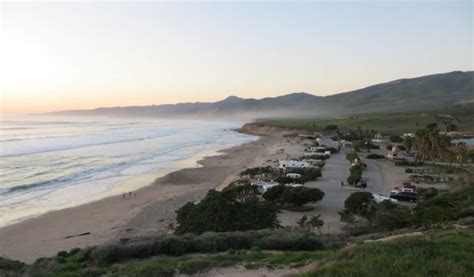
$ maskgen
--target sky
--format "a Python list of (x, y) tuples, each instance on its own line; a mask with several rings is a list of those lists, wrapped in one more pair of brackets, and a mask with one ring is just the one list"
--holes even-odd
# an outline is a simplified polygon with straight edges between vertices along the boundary
[(74, 109), (86, 109), (105, 106), (144, 105), (199, 101), (203, 102), (218, 101), (232, 94), (246, 98), (264, 98), (302, 91), (318, 95), (328, 95), (352, 90), (387, 81), (457, 70), (473, 70), (473, 1), (359, 1), (225, 2), (221, 1), (205, 2), (75, 2), (2, 2), (0, 8), (0, 86), (1, 114), (23, 114)]

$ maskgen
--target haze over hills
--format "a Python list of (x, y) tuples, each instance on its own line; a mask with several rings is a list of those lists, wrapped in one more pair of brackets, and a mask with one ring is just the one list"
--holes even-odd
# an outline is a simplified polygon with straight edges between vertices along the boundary
[(234, 118), (244, 119), (262, 117), (305, 116), (330, 115), (341, 115), (374, 112), (415, 111), (419, 110), (434, 109), (447, 106), (472, 102), (474, 101), (474, 71), (456, 71), (447, 73), (430, 75), (408, 79), (401, 79), (348, 92), (321, 97), (302, 92), (289, 94), (277, 97), (258, 99), (247, 99), (231, 96), (221, 101), (210, 103), (185, 103), (161, 105), (118, 107), (106, 107), (89, 110), (72, 110), (47, 113), (49, 115), (63, 115), (86, 116), (90, 115), (111, 116), (146, 116), (169, 117), (212, 117), (219, 116), (219, 119)]

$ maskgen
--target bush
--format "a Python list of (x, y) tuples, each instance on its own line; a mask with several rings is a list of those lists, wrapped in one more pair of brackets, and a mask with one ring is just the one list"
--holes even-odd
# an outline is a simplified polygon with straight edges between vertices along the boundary
[(318, 267), (304, 276), (472, 276), (474, 272), (474, 264), (472, 260), (472, 250), (474, 246), (474, 237), (472, 229), (451, 231), (439, 231), (433, 236), (416, 236), (396, 239), (392, 241), (380, 243), (365, 243), (346, 251), (342, 251), (323, 265)]
[(268, 174), (273, 173), (273, 168), (270, 166), (265, 166), (267, 167), (263, 167), (249, 168), (245, 170), (240, 173), (241, 176), (245, 175), (256, 176), (254, 175), (264, 174)]
[(389, 138), (391, 142), (395, 143), (399, 143), (403, 142), (403, 138), (402, 138), (399, 136), (390, 136), (390, 138)]
[(319, 238), (314, 234), (300, 233), (281, 230), (276, 230), (262, 229), (264, 230), (240, 232), (226, 232), (220, 233), (212, 232), (208, 232), (198, 235), (189, 234), (185, 235), (165, 235), (150, 240), (138, 242), (132, 242), (126, 245), (120, 244), (113, 244), (91, 248), (88, 250), (89, 254), (89, 261), (98, 265), (106, 265), (127, 260), (162, 255), (181, 255), (193, 253), (212, 253), (229, 251), (230, 249), (236, 250), (258, 248), (265, 250), (279, 250), (310, 251), (323, 249), (323, 244)]
[(289, 205), (295, 207), (299, 207), (311, 202), (316, 202), (321, 200), (324, 196), (324, 192), (316, 188), (298, 187), (291, 187), (282, 185), (278, 185), (269, 189), (262, 195), (265, 200), (275, 203), (283, 205)]
[(385, 157), (384, 155), (376, 154), (369, 154), (368, 156), (367, 154), (367, 159), (384, 159)]
[(467, 217), (459, 219), (457, 223), (461, 225), (468, 226), (474, 226), (474, 217)]
[(365, 144), (365, 147), (368, 149), (380, 149), (382, 148), (378, 145), (370, 143), (366, 143), (368, 144)]
[(347, 179), (347, 182), (352, 185), (355, 185), (361, 181), (362, 177), (362, 173), (363, 169), (361, 165), (355, 165), (350, 168), (350, 175)]
[(372, 216), (375, 211), (375, 207), (376, 203), (373, 196), (371, 192), (354, 192), (345, 200), (344, 205), (345, 209), (349, 212), (353, 214), (359, 215), (367, 218)]
[(338, 125), (329, 125), (325, 126), (324, 130), (327, 131), (331, 131), (336, 130), (338, 129)]
[(362, 175), (355, 175), (351, 174), (347, 179), (347, 181), (350, 185), (354, 185), (360, 182), (362, 177), (360, 176)]
[(375, 228), (386, 231), (390, 231), (396, 229), (404, 228), (408, 227), (412, 225), (415, 219), (414, 215), (413, 215), (409, 209), (404, 209), (393, 207), (382, 206), (378, 205), (377, 210), (375, 213), (373, 223)]
[(286, 191), (287, 187), (288, 186), (281, 185), (277, 185), (279, 186), (275, 186), (268, 189), (262, 196), (265, 200), (272, 202), (276, 202), (277, 201), (281, 198), (283, 193)]
[(446, 193), (439, 193), (436, 195), (427, 199), (424, 199), (418, 203), (414, 210), (419, 223), (426, 226), (432, 226), (430, 225), (456, 220), (464, 216), (468, 216), (472, 207), (474, 206), (474, 186), (470, 186), (456, 192)]
[(422, 190), (421, 195), (421, 196), (423, 200), (427, 200), (436, 196), (440, 193), (439, 192), (436, 188), (429, 188)]
[(310, 251), (323, 249), (323, 245), (320, 239), (315, 236), (310, 234), (292, 233), (282, 233), (269, 236), (265, 237), (261, 239), (256, 242), (257, 247), (267, 250), (297, 251)]
[(316, 167), (312, 167), (310, 168), (294, 168), (287, 170), (287, 173), (297, 173), (301, 175), (301, 178), (294, 180), (291, 182), (285, 182), (288, 183), (294, 183), (297, 181), (303, 183), (316, 180), (316, 179), (321, 177), (322, 176), (321, 171), (321, 169)]
[(304, 184), (301, 178), (293, 178), (285, 176), (281, 176), (277, 178), (274, 181), (278, 183), (283, 185), (286, 184), (297, 183)]
[(350, 153), (346, 155), (346, 159), (350, 161), (351, 163), (354, 162), (355, 158), (356, 159), (360, 160), (359, 156), (355, 153)]
[(415, 171), (411, 168), (406, 168), (405, 171), (405, 173), (412, 173)]
[(22, 262), (14, 260), (11, 260), (6, 258), (0, 257), (0, 274), (2, 270), (9, 271), (16, 271), (16, 272), (24, 269), (26, 265)]
[(473, 216), (474, 218), (474, 206), (469, 207), (465, 208), (464, 208), (460, 210), (460, 217), (469, 217)]
[(256, 196), (256, 191), (249, 185), (239, 186), (219, 192), (211, 190), (207, 193), (206, 197), (197, 204), (189, 202), (177, 210), (177, 226), (176, 233), (180, 234), (189, 233), (194, 233), (199, 234), (208, 231), (224, 232), (229, 231), (242, 231), (278, 227), (277, 214), (278, 210), (272, 204), (259, 200)]

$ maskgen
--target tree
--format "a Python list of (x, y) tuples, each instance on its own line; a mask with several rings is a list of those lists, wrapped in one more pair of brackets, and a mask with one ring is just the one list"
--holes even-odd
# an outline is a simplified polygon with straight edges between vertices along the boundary
[(456, 156), (457, 160), (458, 160), (461, 167), (463, 166), (464, 158), (465, 155), (467, 151), (467, 148), (465, 143), (457, 143), (455, 148)]
[(352, 143), (352, 147), (354, 152), (360, 152), (361, 149), (361, 145), (359, 141), (353, 141)]
[(350, 153), (346, 155), (346, 159), (352, 163), (357, 159), (358, 160), (360, 160), (359, 156), (355, 153)]
[(321, 235), (321, 228), (324, 224), (324, 222), (321, 218), (320, 220), (321, 214), (316, 215), (318, 216), (314, 216), (314, 215), (309, 219), (307, 223), (310, 227), (315, 228), (317, 229), (319, 234)]
[(338, 125), (334, 125), (333, 124), (325, 126), (324, 130), (329, 131), (334, 131), (338, 129)]
[(351, 213), (357, 215), (369, 218), (373, 215), (375, 211), (375, 207), (376, 203), (372, 193), (368, 192), (354, 192), (345, 200), (344, 205), (346, 210)]
[(189, 202), (177, 210), (177, 226), (176, 233), (180, 234), (189, 233), (194, 233), (199, 234), (208, 231), (222, 232), (231, 231), (242, 231), (278, 227), (277, 214), (278, 210), (271, 204), (267, 202), (259, 200), (255, 195), (250, 185), (244, 185), (227, 189), (221, 192), (210, 190), (202, 201), (198, 203)]
[(310, 231), (315, 228), (317, 229), (319, 234), (321, 234), (321, 228), (324, 224), (324, 222), (321, 218), (320, 220), (321, 214), (319, 214), (315, 216), (314, 215), (310, 218), (309, 218), (305, 215), (300, 219), (297, 222), (297, 223), (301, 228), (305, 228), (305, 227), (309, 228)]
[(413, 138), (409, 136), (405, 136), (403, 140), (403, 143), (405, 147), (408, 152), (412, 149), (413, 145)]
[(265, 200), (285, 206), (289, 206), (298, 207), (302, 206), (308, 203), (320, 201), (324, 196), (324, 192), (316, 188), (298, 187), (292, 187), (280, 185), (279, 186), (275, 186), (269, 189), (262, 195)]
[(429, 124), (426, 129), (419, 130), (415, 133), (415, 137), (412, 143), (412, 147), (416, 154), (417, 161), (418, 160), (424, 161), (427, 158), (433, 162), (441, 160), (451, 161), (452, 150), (450, 152), (451, 138), (445, 135), (440, 134), (436, 124)]

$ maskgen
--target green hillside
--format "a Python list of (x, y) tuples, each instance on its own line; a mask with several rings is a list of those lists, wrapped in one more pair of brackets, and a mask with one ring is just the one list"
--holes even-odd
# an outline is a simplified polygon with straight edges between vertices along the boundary
[(250, 119), (266, 117), (313, 116), (331, 116), (366, 113), (383, 112), (418, 111), (443, 107), (470, 102), (474, 102), (474, 72), (465, 72), (457, 71), (448, 73), (431, 75), (409, 79), (403, 79), (380, 84), (349, 92), (331, 95), (323, 97), (302, 92), (289, 94), (277, 97), (271, 97), (260, 99), (245, 99), (234, 96), (229, 97), (221, 101), (209, 103), (183, 103), (172, 105), (162, 105), (119, 107), (107, 107), (90, 110), (60, 111), (48, 115), (68, 115), (83, 116), (90, 115), (119, 116), (194, 117), (213, 117), (217, 116), (221, 119)]
[(264, 120), (263, 124), (279, 127), (288, 128), (301, 129), (313, 131), (322, 131), (327, 125), (336, 125), (341, 128), (354, 128), (359, 126), (364, 129), (373, 129), (386, 134), (398, 134), (406, 132), (413, 132), (432, 123), (436, 123), (436, 115), (443, 114), (449, 114), (459, 119), (461, 124), (461, 131), (474, 131), (474, 103), (469, 104), (454, 106), (448, 108), (417, 112), (385, 113), (374, 113), (360, 114), (348, 116), (336, 117), (319, 117), (297, 118), (285, 118)]

